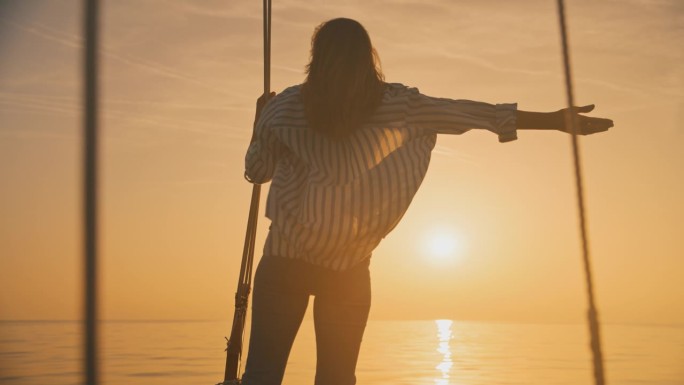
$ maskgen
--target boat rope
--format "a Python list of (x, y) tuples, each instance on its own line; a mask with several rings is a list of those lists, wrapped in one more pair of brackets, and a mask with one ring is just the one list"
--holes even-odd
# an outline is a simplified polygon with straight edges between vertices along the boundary
[[(241, 369), (242, 354), (244, 343), (244, 332), (248, 307), (248, 300), (251, 289), (254, 254), (261, 190), (261, 185), (253, 183), (251, 200), (240, 271), (239, 280), (235, 297), (235, 309), (230, 338), (227, 339), (226, 362), (223, 385), (240, 384), (239, 373)], [(270, 95), (271, 29), (271, 0), (263, 0), (263, 40), (264, 50), (263, 95), (266, 100)]]
[(83, 25), (84, 42), (83, 71), (83, 192), (83, 250), (84, 254), (83, 287), (83, 358), (84, 384), (89, 385), (97, 385), (99, 376), (98, 369), (98, 283), (97, 264), (98, 218), (97, 214), (98, 200), (98, 69), (98, 63), (99, 7), (98, 0), (84, 0)]
[(571, 135), (577, 196), (584, 270), (588, 300), (588, 309), (587, 313), (590, 336), (590, 348), (592, 353), (594, 381), (596, 385), (605, 385), (605, 378), (598, 315), (595, 303), (592, 274), (589, 251), (588, 235), (586, 225), (586, 218), (582, 174), (581, 170), (579, 145), (577, 135), (577, 115), (574, 111), (574, 98), (567, 29), (566, 23), (564, 1), (557, 0), (561, 37), (567, 101), (568, 108), (565, 115), (565, 123), (571, 127)]

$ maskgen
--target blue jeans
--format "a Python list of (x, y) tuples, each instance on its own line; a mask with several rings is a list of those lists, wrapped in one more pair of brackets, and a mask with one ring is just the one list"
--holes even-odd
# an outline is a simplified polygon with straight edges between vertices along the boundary
[(314, 319), (317, 353), (315, 385), (352, 385), (356, 383), (355, 370), (363, 334), (367, 322), (371, 300), (369, 259), (361, 264), (343, 272), (334, 271), (296, 260), (264, 255), (259, 264), (255, 275), (252, 314), (252, 326), (245, 372), (242, 378), (242, 385), (280, 385), (282, 380), (290, 351), (306, 310), (310, 295), (314, 296)]

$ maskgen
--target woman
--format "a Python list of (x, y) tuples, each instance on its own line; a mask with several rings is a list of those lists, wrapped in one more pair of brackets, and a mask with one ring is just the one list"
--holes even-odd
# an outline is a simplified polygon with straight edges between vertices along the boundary
[[(355, 367), (370, 307), (369, 261), (373, 249), (400, 221), (425, 176), (437, 134), (461, 134), (471, 129), (486, 129), (498, 135), (500, 143), (515, 140), (517, 129), (548, 129), (569, 132), (564, 123), (564, 110), (548, 113), (518, 111), (515, 104), (493, 105), (481, 102), (435, 98), (423, 95), (417, 89), (384, 82), (376, 53), (365, 30), (357, 21), (341, 18), (322, 23), (314, 33), (306, 81), (301, 85), (291, 87), (271, 99), (262, 111), (264, 97), (260, 98), (253, 137), (246, 155), (246, 177), (255, 184), (272, 181), (265, 213), (272, 222), (255, 278), (252, 327), (243, 385), (268, 385), (281, 383), (289, 352), (305, 312), (310, 295), (314, 296), (314, 315), (317, 350), (316, 385), (355, 385)], [(576, 113), (592, 111), (593, 106), (575, 108), (580, 134), (585, 135), (606, 130), (613, 125), (611, 120), (582, 116)]]

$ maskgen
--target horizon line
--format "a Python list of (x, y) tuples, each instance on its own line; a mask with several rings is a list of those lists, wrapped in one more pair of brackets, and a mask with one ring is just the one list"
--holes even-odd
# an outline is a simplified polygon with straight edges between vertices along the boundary
[[(392, 321), (406, 322), (450, 320), (455, 322), (468, 323), (503, 324), (520, 324), (557, 325), (584, 325), (583, 321), (523, 321), (519, 320), (515, 321), (466, 319), (444, 318), (376, 318), (367, 320), (369, 323), (381, 321), (385, 322)], [(220, 322), (230, 323), (231, 319), (101, 319), (97, 322), (110, 323), (197, 323)], [(74, 323), (85, 322), (82, 319), (0, 319), (0, 323)], [(624, 322), (602, 322), (602, 325), (625, 326), (675, 327), (680, 328), (684, 328), (684, 323), (659, 323), (637, 322)], [(312, 321), (305, 318), (303, 321)]]

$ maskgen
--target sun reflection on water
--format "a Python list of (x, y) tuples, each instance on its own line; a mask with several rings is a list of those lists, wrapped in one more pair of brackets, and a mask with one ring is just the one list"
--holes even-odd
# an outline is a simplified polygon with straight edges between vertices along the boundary
[(440, 377), (435, 378), (435, 385), (449, 385), (450, 372), (453, 365), (449, 343), (452, 338), (452, 332), (451, 327), (454, 321), (450, 320), (435, 320), (438, 331), (438, 339), (439, 343), (437, 351), (443, 355), (441, 362), (435, 368), (440, 371)]

